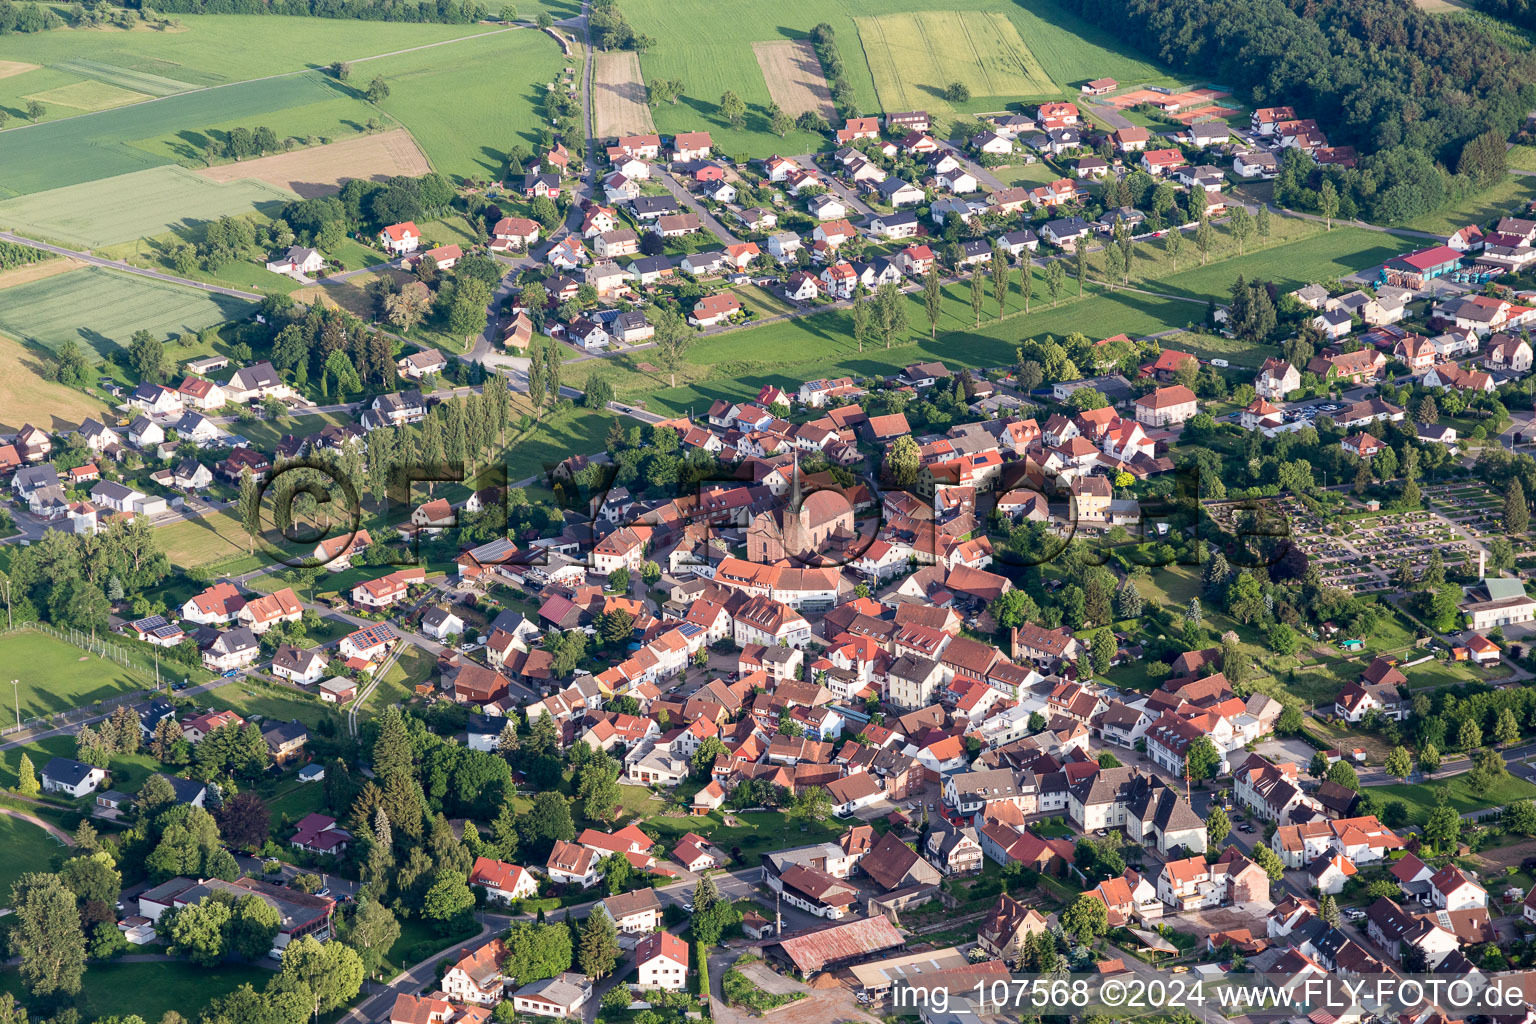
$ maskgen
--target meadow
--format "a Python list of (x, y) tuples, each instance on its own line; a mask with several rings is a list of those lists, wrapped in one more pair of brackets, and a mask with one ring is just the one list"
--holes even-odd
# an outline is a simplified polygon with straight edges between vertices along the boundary
[(0, 202), (0, 224), (26, 234), (91, 249), (173, 232), (186, 237), (200, 237), (200, 224), (231, 213), (273, 212), (297, 196), (283, 188), (247, 178), (220, 184), (180, 166), (162, 166), (96, 181), (53, 189)]
[[(409, 129), (438, 172), (458, 176), (499, 177), (505, 172), (507, 151), (519, 144), (532, 151), (541, 125), (536, 106), (546, 84), (556, 80), (566, 61), (555, 41), (540, 31), (513, 31), (456, 43), (447, 51), (440, 47), (367, 63), (366, 75), (381, 74), (390, 85), (391, 94), (381, 105), (382, 110)], [(575, 152), (578, 144), (568, 139), (567, 143)]]
[[(1173, 84), (1166, 71), (1113, 39), (1108, 33), (1045, 0), (1005, 3), (1000, 0), (966, 0), (938, 7), (929, 0), (842, 0), (831, 4), (815, 0), (788, 0), (768, 6), (730, 0), (715, 4), (681, 6), (666, 0), (627, 0), (623, 11), (635, 30), (658, 40), (640, 59), (645, 78), (677, 78), (685, 84), (684, 94), (677, 104), (663, 104), (653, 111), (658, 129), (664, 133), (708, 128), (724, 153), (754, 156), (813, 151), (823, 140), (794, 131), (782, 139), (768, 131), (767, 111), (771, 98), (752, 50), (752, 42), (805, 38), (817, 23), (832, 25), (856, 107), (866, 113), (879, 112), (883, 105), (870, 64), (886, 59), (878, 54), (866, 57), (856, 19), (925, 12), (936, 17), (968, 11), (967, 19), (1001, 14), (1010, 23), (1045, 78), (1056, 84), (1049, 92), (1071, 96), (1080, 82), (1109, 75), (1124, 83)], [(718, 113), (718, 99), (728, 89), (736, 91), (748, 105), (746, 126), (738, 132)], [(975, 97), (960, 108), (968, 112), (984, 111), (1027, 98), (1025, 93)], [(940, 87), (962, 74), (977, 73), (976, 69), (955, 67), (935, 84), (913, 77), (915, 85)], [(927, 92), (923, 106), (936, 105), (936, 96)], [(1038, 85), (1029, 85), (1031, 97), (1038, 98)]]
[(1536, 175), (1510, 175), (1498, 184), (1487, 190), (1478, 192), (1440, 210), (1409, 221), (1404, 226), (1413, 229), (1447, 235), (1469, 224), (1483, 224), (1521, 209), (1536, 199)]
[(0, 663), (6, 666), (7, 681), (13, 676), (21, 682), (16, 694), (6, 693), (0, 703), (13, 721), (16, 713), (13, 702), (18, 702), (22, 720), (85, 705), (152, 684), (153, 680), (109, 660), (87, 654), (81, 649), (40, 632), (22, 631), (0, 637)]
[(126, 347), (133, 333), (143, 328), (158, 337), (200, 329), (223, 321), (242, 318), (252, 306), (249, 302), (91, 266), (6, 289), (0, 307), (0, 330), (21, 340), (53, 349), (70, 339), (78, 342), (87, 358), (101, 358), (115, 347)]
[(220, 511), (194, 519), (182, 521), (158, 528), (156, 532), (156, 539), (172, 564), (179, 567), (194, 568), (235, 557), (246, 556), (248, 551), (248, 538), (237, 516), (230, 511)]
[[(494, 30), (488, 25), (449, 25), (327, 20), (321, 33), (314, 18), (246, 15), (178, 15), (181, 30), (69, 29), (0, 38), (0, 60), (18, 60), (40, 65), (37, 69), (0, 79), (0, 106), (21, 119), (26, 96), (86, 81), (102, 82), (149, 97), (323, 67), (337, 60), (356, 60)], [(80, 114), (80, 110), (50, 109), (44, 119), (57, 120)]]
[[(42, 357), (13, 339), (0, 335), (0, 365), (7, 367), (7, 372), (0, 375), (0, 431), (13, 432), (29, 422), (54, 432), (77, 427), (86, 417), (107, 415), (107, 405), (75, 389), (46, 379)], [(5, 300), (0, 292), (0, 304)]]
[(315, 133), (323, 137), (359, 130), (373, 110), (353, 89), (321, 73), (307, 73), (179, 94), (148, 103), (135, 104), (77, 118), (49, 121), (6, 131), (0, 165), (0, 196), (22, 195), (88, 182), (181, 161), (201, 163), (206, 139), (203, 129), (238, 125), (267, 125), (280, 135)]

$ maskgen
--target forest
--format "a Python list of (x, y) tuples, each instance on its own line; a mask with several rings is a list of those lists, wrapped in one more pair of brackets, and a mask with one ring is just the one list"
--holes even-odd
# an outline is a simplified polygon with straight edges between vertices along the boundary
[(1536, 100), (1536, 53), (1512, 46), (1494, 27), (1469, 19), (1426, 15), (1404, 0), (1103, 0), (1063, 0), (1070, 9), (1177, 68), (1206, 76), (1258, 106), (1293, 105), (1299, 118), (1315, 118), (1333, 145), (1355, 146), (1362, 156), (1357, 168), (1336, 172), (1343, 213), (1351, 208), (1373, 221), (1395, 223), (1411, 219), (1492, 184), (1505, 170), (1487, 139), (1507, 137)]

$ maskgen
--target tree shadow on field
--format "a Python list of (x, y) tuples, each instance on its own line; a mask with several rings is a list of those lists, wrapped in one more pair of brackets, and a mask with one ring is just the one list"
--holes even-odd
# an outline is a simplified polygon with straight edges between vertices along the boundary
[(76, 331), (82, 343), (90, 348), (100, 359), (111, 359), (112, 355), (123, 348), (117, 341), (92, 328), (80, 327)]
[(194, 130), (181, 130), (174, 137), (178, 142), (172, 142), (170, 146), (171, 152), (181, 158), (196, 160), (202, 160), (205, 156), (206, 148), (211, 140), (210, 136), (202, 131)]

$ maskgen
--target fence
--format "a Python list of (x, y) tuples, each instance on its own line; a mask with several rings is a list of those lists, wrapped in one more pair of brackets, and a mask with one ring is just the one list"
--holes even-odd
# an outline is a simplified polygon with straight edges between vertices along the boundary
[[(25, 720), (18, 725), (14, 720), (0, 727), (0, 737), (20, 736), (49, 730), (107, 714), (122, 705), (136, 703), (149, 697), (153, 691), (146, 689), (125, 692), (88, 705)], [(134, 671), (141, 672), (146, 670), (123, 646), (72, 628), (62, 630), (44, 623), (33, 622), (20, 624), (10, 629), (0, 629), (0, 637), (26, 632), (38, 632)]]

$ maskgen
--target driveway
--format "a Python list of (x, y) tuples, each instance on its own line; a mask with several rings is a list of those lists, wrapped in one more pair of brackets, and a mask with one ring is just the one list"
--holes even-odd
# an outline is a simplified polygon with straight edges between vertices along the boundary
[(679, 204), (697, 215), (704, 226), (727, 244), (739, 244), (741, 239), (728, 230), (721, 221), (699, 203), (696, 198), (669, 173), (657, 175), (654, 180), (662, 184)]

